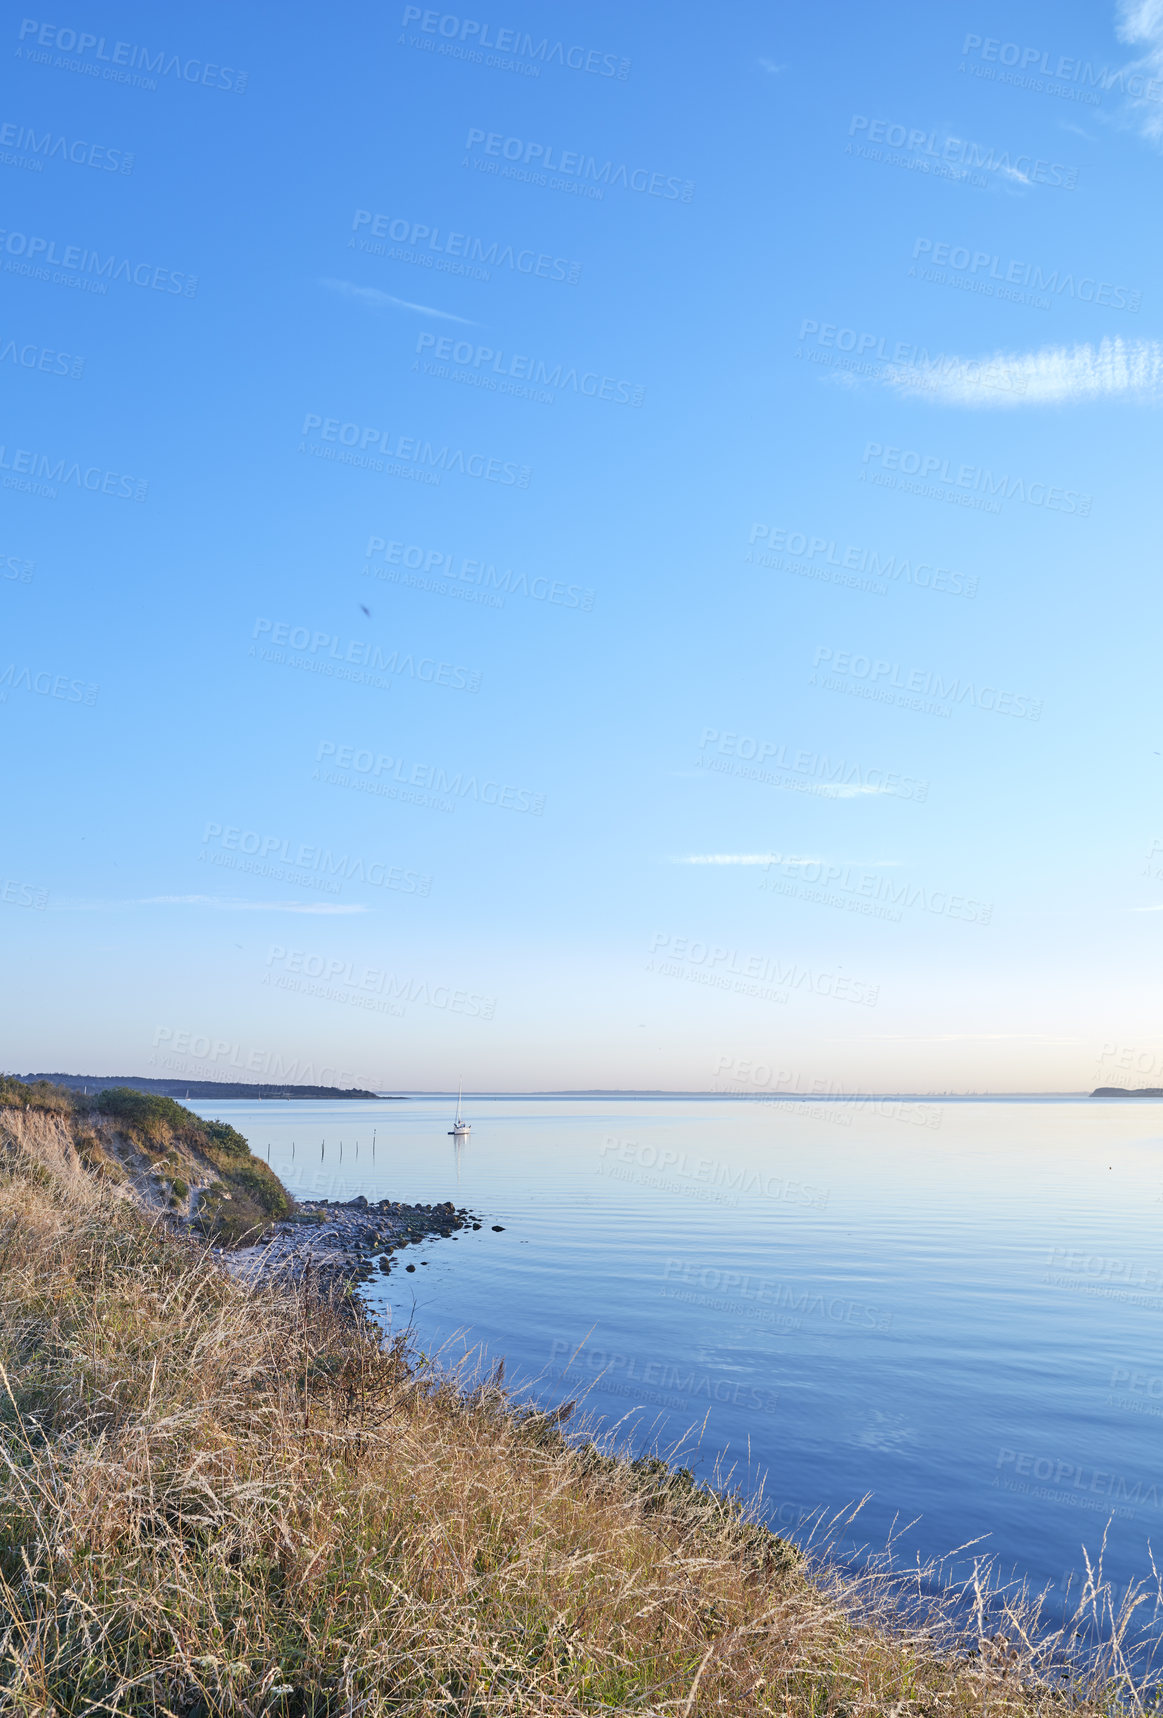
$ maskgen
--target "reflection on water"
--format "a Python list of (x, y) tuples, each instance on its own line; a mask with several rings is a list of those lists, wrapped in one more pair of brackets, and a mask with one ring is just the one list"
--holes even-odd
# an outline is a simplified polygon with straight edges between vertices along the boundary
[(923, 1555), (942, 1554), (981, 1534), (1000, 1564), (1060, 1584), (1111, 1521), (1106, 1568), (1121, 1580), (1147, 1571), (1147, 1542), (1163, 1529), (1163, 1347), (1158, 1336), (1163, 1305), (1163, 1105), (1079, 1100), (947, 1102), (914, 1127), (905, 1102), (880, 1109), (672, 1099), (472, 1099), (472, 1137), (448, 1137), (448, 1100), (344, 1104), (192, 1104), (232, 1121), (302, 1196), (452, 1200), (491, 1214), (481, 1231), (426, 1247), (427, 1271), (369, 1284), (368, 1296), (384, 1320), (411, 1321), (426, 1346), (460, 1338), (507, 1360), (507, 1377), (530, 1384), (547, 1402), (582, 1396), (586, 1409), (643, 1443), (684, 1439), (704, 1472), (722, 1450), (764, 1494), (772, 1520), (786, 1526), (819, 1504), (831, 1510), (873, 1492), (860, 1521), (865, 1539), (883, 1542), (894, 1516), (919, 1517), (906, 1542)]

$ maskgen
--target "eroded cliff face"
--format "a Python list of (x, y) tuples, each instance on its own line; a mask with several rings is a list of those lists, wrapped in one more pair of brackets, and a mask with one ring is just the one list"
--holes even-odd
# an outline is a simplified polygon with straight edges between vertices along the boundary
[(208, 1237), (228, 1246), (257, 1239), (272, 1223), (293, 1213), (295, 1204), (269, 1166), (253, 1155), (244, 1137), (224, 1123), (204, 1121), (170, 1099), (120, 1088), (86, 1099), (57, 1088), (5, 1080), (0, 1097), (0, 1148), (24, 1154), (44, 1168), (90, 1174), (152, 1215), (167, 1214), (196, 1226)]

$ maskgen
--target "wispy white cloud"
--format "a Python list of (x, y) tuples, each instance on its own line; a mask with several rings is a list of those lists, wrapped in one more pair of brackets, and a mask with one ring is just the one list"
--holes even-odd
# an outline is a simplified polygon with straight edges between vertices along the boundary
[(365, 905), (315, 901), (263, 901), (192, 894), (188, 895), (166, 895), (120, 900), (96, 900), (56, 899), (51, 904), (57, 910), (88, 912), (113, 911), (152, 905), (181, 905), (220, 911), (271, 912), (328, 916), (362, 914), (371, 910)]
[[(879, 784), (831, 783), (813, 783), (811, 789), (813, 796), (837, 799), (852, 799), (864, 796), (890, 794), (894, 791), (891, 787)], [(697, 780), (708, 782), (723, 780), (716, 773), (705, 768), (689, 770), (671, 770), (666, 772), (667, 778)]]
[(1120, 399), (1147, 401), (1163, 400), (1163, 342), (1155, 340), (1125, 340), (1119, 337), (1103, 339), (1097, 346), (1049, 347), (1030, 353), (998, 353), (982, 358), (940, 357), (931, 364), (900, 365), (890, 369), (883, 379), (902, 394), (948, 404), (994, 408)]
[(1002, 1042), (1006, 1041), (1040, 1043), (1063, 1045), (1083, 1042), (1075, 1037), (1064, 1037), (1040, 1033), (946, 1033), (933, 1035), (893, 1034), (870, 1034), (870, 1040), (911, 1044), (964, 1042)]
[(854, 867), (885, 868), (899, 867), (903, 862), (898, 860), (831, 860), (818, 856), (794, 856), (773, 852), (758, 853), (736, 853), (701, 854), (676, 857), (670, 861), (677, 864), (700, 865), (770, 865), (777, 864), (796, 867), (835, 864)]
[(787, 69), (786, 65), (777, 63), (761, 57), (758, 62), (759, 66), (770, 75), (776, 75)]
[[(699, 865), (767, 865), (781, 861), (781, 855), (774, 853), (729, 854), (711, 854), (680, 856), (670, 861), (678, 864)], [(809, 859), (788, 861), (792, 863), (818, 863), (823, 862)]]
[(844, 391), (855, 392), (861, 385), (861, 378), (852, 372), (844, 369), (824, 370), (818, 379), (823, 385), (840, 389)]
[[(1125, 70), (1139, 75), (1142, 81), (1140, 87), (1163, 80), (1163, 0), (1119, 0), (1116, 29), (1119, 39), (1143, 50), (1141, 57)], [(1163, 112), (1157, 99), (1150, 98), (1144, 93), (1130, 95), (1128, 105), (1142, 134), (1157, 142), (1163, 139)]]
[(435, 308), (402, 300), (373, 287), (360, 286), (347, 281), (325, 278), (320, 282), (323, 286), (350, 300), (356, 301), (377, 309), (391, 308), (405, 310), (426, 316), (469, 326), (478, 326), (474, 321)]
[(130, 904), (151, 905), (186, 905), (224, 911), (276, 912), (325, 916), (359, 914), (369, 911), (366, 905), (308, 901), (258, 901), (245, 899), (202, 895), (165, 895), (145, 898)]

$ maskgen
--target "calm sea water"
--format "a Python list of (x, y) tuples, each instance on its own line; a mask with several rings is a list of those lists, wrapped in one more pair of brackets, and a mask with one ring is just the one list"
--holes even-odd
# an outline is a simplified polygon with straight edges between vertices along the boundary
[(902, 1551), (940, 1557), (980, 1535), (1000, 1567), (1061, 1588), (1109, 1527), (1105, 1570), (1119, 1583), (1148, 1572), (1148, 1543), (1163, 1536), (1163, 1103), (1074, 1099), (792, 1104), (722, 1100), (466, 1098), (473, 1135), (463, 1147), (449, 1138), (450, 1101), (191, 1104), (234, 1123), (298, 1195), (456, 1201), (488, 1215), (483, 1229), (407, 1251), (390, 1277), (368, 1286), (367, 1297), (386, 1324), (412, 1324), (425, 1349), (481, 1347), (546, 1404), (583, 1396), (586, 1410), (640, 1447), (678, 1444), (703, 1474), (722, 1453), (749, 1487), (762, 1482), (771, 1523), (794, 1532), (814, 1508), (833, 1510), (871, 1493), (859, 1532), (873, 1546), (907, 1522)]

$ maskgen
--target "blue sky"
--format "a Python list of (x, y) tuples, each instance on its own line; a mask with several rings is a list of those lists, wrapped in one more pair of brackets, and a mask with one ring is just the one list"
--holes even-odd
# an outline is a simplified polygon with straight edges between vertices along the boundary
[(1157, 719), (1156, 411), (1163, 380), (1157, 191), (1163, 123), (1163, 18), (1147, 3), (1121, 6), (727, 8), (520, 5), (495, 14), (359, 8), (321, 28), (318, 13), (115, 7), (6, 25), (3, 412), (2, 703), (10, 777), (0, 910), (20, 981), (4, 1033), (8, 1068), (341, 1080), (387, 1088), (721, 1087), (746, 1090), (1060, 1090), (1163, 1082), (1153, 985), (1163, 889), (1163, 728)]

